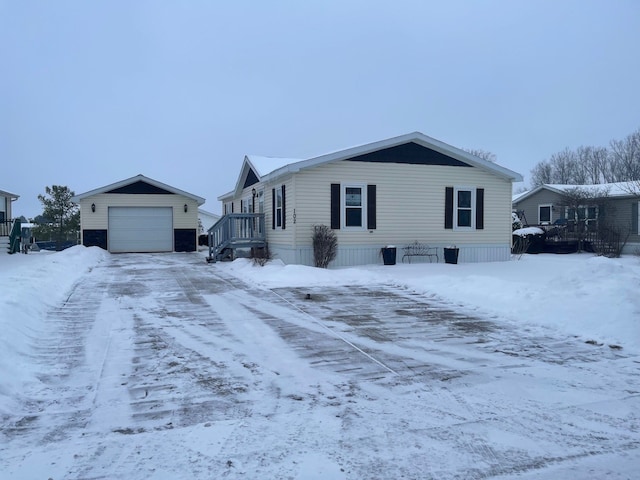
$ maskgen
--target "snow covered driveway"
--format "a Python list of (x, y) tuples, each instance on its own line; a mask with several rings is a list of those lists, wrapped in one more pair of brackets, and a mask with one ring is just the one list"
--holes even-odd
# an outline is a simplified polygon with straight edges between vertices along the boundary
[(0, 478), (102, 479), (251, 478), (381, 478), (450, 479), (513, 478), (634, 478), (640, 465), (640, 360), (624, 351), (596, 345), (539, 328), (531, 330), (494, 318), (477, 318), (458, 307), (386, 284), (352, 287), (276, 288), (251, 287), (219, 265), (206, 265), (200, 255), (112, 255), (76, 282), (67, 300), (50, 308), (44, 331), (34, 332), (35, 346), (31, 365), (38, 377), (25, 393), (21, 412), (1, 418), (0, 451)]

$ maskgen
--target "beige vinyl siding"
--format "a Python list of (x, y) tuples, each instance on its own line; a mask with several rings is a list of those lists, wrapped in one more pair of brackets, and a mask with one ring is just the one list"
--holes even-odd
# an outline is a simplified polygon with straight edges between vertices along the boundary
[[(234, 213), (240, 213), (240, 199), (251, 198), (253, 188), (264, 191), (264, 202), (265, 224), (267, 239), (270, 244), (292, 245), (294, 241), (294, 235), (295, 225), (293, 219), (295, 191), (295, 186), (294, 177), (290, 176), (273, 183), (259, 183), (243, 189), (241, 196), (234, 199)], [(272, 216), (273, 194), (272, 190), (279, 187), (284, 184), (285, 186), (285, 230), (278, 227), (272, 230)], [(256, 209), (258, 208), (256, 202)]]
[[(108, 226), (108, 207), (173, 207), (173, 229), (198, 229), (198, 205), (196, 201), (180, 195), (131, 194), (99, 194), (91, 197), (85, 198), (80, 201), (81, 215), (81, 229), (86, 230), (106, 230)], [(92, 213), (91, 204), (96, 204), (96, 211)], [(188, 212), (184, 212), (185, 203), (188, 207)]]
[[(298, 173), (296, 177), (296, 190), (301, 193), (296, 199), (296, 225), (294, 246), (311, 245), (311, 231), (314, 224), (330, 225), (330, 185), (334, 183), (373, 184), (377, 185), (377, 228), (373, 230), (336, 230), (340, 247), (371, 245), (378, 248), (387, 244), (406, 244), (415, 240), (440, 244), (509, 244), (511, 235), (510, 212), (512, 185), (507, 181), (473, 167), (463, 167), (412, 165), (384, 163), (379, 164), (343, 161), (324, 165)], [(483, 230), (453, 230), (444, 228), (445, 186), (464, 186), (485, 189)]]

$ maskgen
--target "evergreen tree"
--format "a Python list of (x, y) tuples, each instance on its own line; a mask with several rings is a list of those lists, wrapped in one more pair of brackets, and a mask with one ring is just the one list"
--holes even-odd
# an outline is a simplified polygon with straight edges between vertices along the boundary
[(34, 233), (41, 238), (49, 237), (56, 240), (58, 249), (60, 249), (63, 241), (76, 239), (79, 230), (80, 218), (79, 207), (70, 200), (76, 194), (66, 186), (53, 185), (45, 188), (46, 195), (37, 195), (43, 206), (43, 214), (38, 217), (46, 221), (37, 227)]

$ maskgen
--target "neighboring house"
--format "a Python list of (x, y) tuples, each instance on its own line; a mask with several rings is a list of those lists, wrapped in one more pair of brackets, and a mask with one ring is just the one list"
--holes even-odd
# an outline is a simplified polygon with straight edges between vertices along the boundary
[(198, 221), (198, 207), (204, 203), (204, 199), (142, 175), (138, 175), (73, 197), (71, 201), (80, 204), (82, 244), (86, 246), (98, 246), (113, 253), (130, 252), (140, 252), (195, 251), (197, 247)]
[[(586, 229), (596, 231), (603, 218), (607, 219), (608, 224), (616, 227), (622, 232), (629, 232), (629, 237), (623, 253), (631, 253), (640, 247), (639, 208), (638, 182), (621, 182), (607, 184), (585, 185), (569, 185), (545, 184), (513, 197), (513, 210), (518, 213), (522, 221), (528, 225), (552, 225), (556, 223), (575, 225), (583, 224)], [(566, 192), (577, 188), (585, 192), (591, 192), (594, 198), (584, 205), (577, 206), (568, 206), (564, 196)]]
[(0, 222), (4, 222), (8, 221), (12, 219), (12, 202), (18, 199), (20, 196), (3, 190), (0, 190)]
[(265, 235), (271, 255), (289, 264), (313, 265), (312, 235), (313, 225), (325, 224), (334, 230), (338, 240), (338, 254), (331, 266), (343, 266), (380, 263), (381, 248), (388, 245), (401, 247), (417, 240), (438, 248), (454, 245), (460, 248), (459, 262), (501, 261), (510, 259), (512, 182), (523, 181), (519, 174), (422, 134), (417, 132), (304, 160), (245, 156), (234, 190), (218, 198), (222, 203), (223, 218), (212, 233), (215, 243), (230, 242), (223, 234), (223, 229), (230, 227), (225, 220), (257, 212), (261, 220), (251, 229)]
[(202, 234), (208, 231), (222, 216), (207, 211), (199, 208), (198, 213), (199, 222), (202, 228), (202, 231), (198, 230), (198, 234)]
[(12, 215), (12, 202), (18, 199), (18, 195), (2, 190), (0, 190), (0, 251), (4, 252), (8, 252), (10, 243), (9, 238), (13, 224)]

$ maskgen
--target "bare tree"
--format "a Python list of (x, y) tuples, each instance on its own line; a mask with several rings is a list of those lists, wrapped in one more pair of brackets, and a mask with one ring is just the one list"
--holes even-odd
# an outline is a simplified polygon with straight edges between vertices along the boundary
[(496, 162), (497, 160), (497, 156), (493, 153), (492, 152), (480, 149), (464, 149), (463, 147), (463, 150), (470, 154), (480, 158), (484, 160), (492, 162)]
[(576, 172), (576, 167), (577, 163), (576, 154), (568, 148), (565, 148), (564, 150), (553, 155), (550, 160), (553, 174), (553, 183), (564, 184), (581, 184), (576, 182), (577, 177)]
[(580, 174), (584, 179), (583, 184), (591, 184), (610, 183), (607, 179), (607, 165), (609, 161), (609, 152), (605, 147), (580, 146), (576, 152), (578, 164), (578, 168), (581, 172)]
[(530, 182), (533, 188), (545, 184), (553, 183), (552, 174), (552, 167), (550, 163), (545, 161), (540, 161), (542, 162), (537, 163), (531, 171), (531, 178)]
[(612, 161), (615, 167), (617, 177), (616, 181), (640, 181), (640, 128), (622, 140), (612, 140), (610, 144)]
[[(558, 203), (560, 207), (565, 207), (569, 213), (567, 214), (568, 227), (572, 229), (578, 241), (578, 251), (584, 250), (584, 242), (590, 227), (590, 221), (594, 226), (597, 219), (595, 210), (598, 205), (603, 205), (605, 200), (608, 196), (608, 189), (604, 187), (600, 188), (586, 188), (577, 186), (564, 191)], [(599, 212), (603, 217), (605, 212)]]

